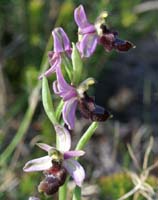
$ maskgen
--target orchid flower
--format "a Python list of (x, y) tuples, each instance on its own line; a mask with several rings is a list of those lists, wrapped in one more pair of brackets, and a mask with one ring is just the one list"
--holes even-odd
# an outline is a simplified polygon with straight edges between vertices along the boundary
[(80, 150), (70, 150), (71, 144), (71, 139), (70, 134), (67, 129), (60, 125), (55, 125), (55, 129), (58, 136), (58, 148), (53, 147), (47, 144), (41, 143), (36, 144), (42, 149), (48, 153), (46, 156), (31, 160), (26, 163), (23, 169), (25, 172), (42, 171), (46, 171), (53, 170), (50, 168), (53, 168), (53, 163), (60, 163), (61, 166), (66, 169), (66, 170), (74, 180), (76, 184), (80, 187), (81, 187), (82, 184), (85, 177), (85, 172), (82, 166), (73, 158), (76, 157), (83, 156), (85, 152)]
[(97, 46), (97, 44), (102, 44), (104, 47), (106, 51), (110, 51), (113, 49), (115, 49), (119, 51), (127, 51), (134, 46), (133, 45), (133, 44), (128, 41), (119, 39), (117, 33), (108, 29), (104, 23), (105, 23), (105, 19), (108, 15), (107, 12), (102, 12), (100, 16), (97, 19), (95, 24), (91, 24), (87, 19), (87, 17), (84, 9), (82, 5), (80, 5), (75, 9), (74, 14), (74, 18), (77, 25), (78, 25), (79, 41), (77, 44), (77, 46), (83, 58), (84, 57), (90, 57), (94, 52)]
[[(68, 37), (64, 31), (60, 26), (59, 28), (55, 28), (52, 32), (53, 37), (54, 41), (54, 51), (49, 52), (48, 54), (49, 62), (51, 66), (44, 74), (45, 76), (49, 76), (56, 71), (57, 68), (61, 65), (62, 59), (62, 54), (65, 53), (67, 57), (69, 57), (70, 59), (71, 53), (71, 47), (70, 42)], [(41, 79), (43, 75), (40, 75), (39, 79)]]
[(84, 117), (92, 120), (93, 121), (104, 121), (108, 118), (110, 117), (110, 113), (100, 106), (96, 105), (93, 98), (89, 97), (86, 92), (88, 90), (89, 86), (94, 84), (95, 82), (94, 78), (89, 78), (84, 81), (76, 88), (73, 86), (68, 84), (64, 78), (60, 67), (56, 71), (57, 80), (53, 82), (53, 87), (54, 93), (58, 95), (63, 99), (64, 103), (63, 109), (62, 110), (62, 114), (64, 122), (65, 122), (70, 130), (74, 129), (75, 119), (75, 115), (77, 107), (78, 106), (80, 110), (80, 111)]
[(58, 80), (54, 81), (53, 86), (54, 93), (58, 95), (63, 98), (64, 104), (62, 112), (64, 122), (67, 124), (69, 129), (74, 129), (75, 118), (75, 114), (77, 106), (78, 98), (78, 94), (76, 88), (68, 84), (65, 80), (62, 74), (61, 69), (62, 68), (58, 68), (56, 72), (57, 79)]

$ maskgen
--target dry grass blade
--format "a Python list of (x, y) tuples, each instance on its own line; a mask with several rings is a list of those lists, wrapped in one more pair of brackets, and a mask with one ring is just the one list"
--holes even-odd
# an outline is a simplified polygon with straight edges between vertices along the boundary
[[(133, 195), (133, 199), (136, 200), (138, 200), (140, 195), (144, 197), (145, 199), (149, 200), (153, 200), (153, 196), (156, 196), (156, 194), (152, 186), (147, 183), (146, 181), (149, 176), (149, 172), (153, 169), (158, 166), (158, 161), (154, 164), (148, 167), (148, 162), (149, 158), (153, 145), (154, 142), (153, 137), (151, 137), (149, 143), (145, 152), (142, 169), (140, 173), (140, 174), (137, 175), (135, 172), (127, 171), (127, 172), (131, 178), (134, 185), (135, 185), (133, 189), (117, 200), (122, 200), (126, 199), (131, 196)], [(129, 144), (127, 145), (129, 153), (133, 161), (137, 168), (141, 169), (132, 149), (130, 145)]]
[(152, 149), (153, 145), (153, 137), (151, 137), (146, 151), (145, 153), (143, 165), (143, 170), (147, 169), (148, 162), (150, 153)]
[(158, 9), (158, 1), (146, 1), (148, 2), (144, 2), (134, 7), (134, 12), (137, 14), (149, 11)]
[(136, 193), (139, 189), (140, 187), (140, 185), (135, 186), (131, 191), (130, 191), (120, 198), (117, 200), (124, 200)]
[(127, 147), (130, 155), (137, 169), (140, 170), (141, 168), (137, 160), (131, 147), (128, 143), (127, 146)]
[(155, 162), (157, 163), (155, 163), (147, 168), (147, 169), (149, 172), (155, 168), (158, 167), (158, 161)]

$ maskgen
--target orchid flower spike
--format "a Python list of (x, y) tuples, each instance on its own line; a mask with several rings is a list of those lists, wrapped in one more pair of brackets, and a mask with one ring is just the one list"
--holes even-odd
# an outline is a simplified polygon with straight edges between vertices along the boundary
[(96, 81), (92, 78), (89, 78), (84, 81), (76, 88), (73, 86), (68, 84), (64, 78), (62, 73), (61, 68), (58, 68), (56, 72), (57, 80), (53, 82), (53, 87), (54, 93), (58, 95), (63, 99), (64, 103), (63, 109), (62, 110), (62, 114), (64, 122), (65, 122), (70, 130), (74, 129), (75, 120), (75, 116), (77, 107), (78, 106), (80, 111), (85, 118), (90, 119), (93, 121), (104, 121), (110, 117), (110, 113), (103, 108), (103, 107), (96, 105), (94, 100), (93, 98), (88, 96), (86, 92), (89, 88), (89, 86), (93, 85)]
[(105, 18), (109, 15), (106, 11), (101, 13), (94, 24), (91, 24), (87, 19), (87, 17), (83, 6), (81, 5), (75, 9), (74, 13), (74, 17), (75, 21), (78, 26), (79, 41), (77, 44), (77, 46), (83, 58), (84, 57), (90, 57), (94, 52), (97, 46), (97, 44), (102, 44), (107, 52), (112, 51), (110, 50), (115, 49), (119, 51), (127, 51), (131, 48), (134, 47), (132, 43), (128, 41), (119, 39), (118, 37), (118, 33), (110, 30), (105, 24)]
[(60, 186), (65, 182), (66, 176), (66, 172), (70, 174), (70, 175), (74, 180), (76, 184), (80, 187), (82, 186), (83, 181), (85, 177), (85, 172), (83, 168), (79, 163), (79, 162), (74, 159), (76, 157), (82, 156), (86, 153), (84, 151), (74, 150), (70, 150), (71, 144), (71, 139), (70, 134), (67, 129), (60, 125), (55, 125), (55, 129), (58, 137), (58, 148), (53, 147), (43, 143), (38, 143), (37, 145), (42, 149), (48, 153), (46, 156), (31, 160), (26, 163), (23, 169), (25, 172), (44, 171), (44, 173), (46, 177), (46, 179), (40, 183), (39, 187), (39, 191), (42, 191), (49, 195), (50, 194), (52, 194), (58, 190), (59, 186)]
[[(65, 32), (64, 31), (61, 27), (57, 27), (59, 28), (55, 28), (52, 32), (52, 34), (54, 42), (54, 51), (49, 52), (48, 54), (49, 62), (51, 66), (44, 74), (45, 76), (49, 76), (56, 71), (57, 68), (60, 67), (62, 60), (62, 56), (63, 52), (69, 59), (71, 57), (71, 53), (72, 51), (69, 39)], [(39, 76), (39, 78), (40, 80), (43, 76), (43, 74)]]

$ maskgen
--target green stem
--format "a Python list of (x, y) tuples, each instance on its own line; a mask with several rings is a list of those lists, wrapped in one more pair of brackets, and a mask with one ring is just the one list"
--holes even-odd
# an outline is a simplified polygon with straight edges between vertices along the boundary
[(59, 188), (59, 196), (60, 194), (59, 199), (60, 200), (66, 200), (67, 198), (67, 186), (69, 178), (68, 176), (64, 184), (64, 185)]
[[(94, 133), (98, 126), (98, 122), (93, 122), (89, 127), (87, 130), (80, 139), (76, 147), (76, 150), (82, 150), (86, 145)], [(76, 186), (73, 193), (73, 197), (72, 200), (81, 200), (81, 188), (77, 186)]]
[(98, 122), (93, 122), (89, 127), (87, 130), (80, 139), (76, 147), (76, 150), (82, 150), (88, 142), (94, 133), (98, 126)]
[(76, 186), (73, 192), (73, 196), (72, 200), (81, 200), (81, 188), (77, 186)]

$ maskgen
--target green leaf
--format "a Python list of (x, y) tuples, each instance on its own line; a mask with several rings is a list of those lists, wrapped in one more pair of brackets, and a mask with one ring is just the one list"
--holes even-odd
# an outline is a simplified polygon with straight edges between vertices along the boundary
[(77, 186), (76, 186), (73, 192), (73, 196), (72, 200), (81, 200), (81, 188)]
[(83, 66), (80, 54), (75, 44), (73, 42), (72, 45), (73, 46), (72, 53), (72, 57), (73, 73), (73, 81), (74, 85), (78, 85), (78, 84), (80, 81), (82, 73)]
[(55, 112), (53, 106), (51, 95), (49, 88), (48, 81), (46, 77), (44, 76), (42, 80), (42, 98), (44, 109), (47, 115), (50, 120), (54, 125), (58, 123), (57, 122)]

